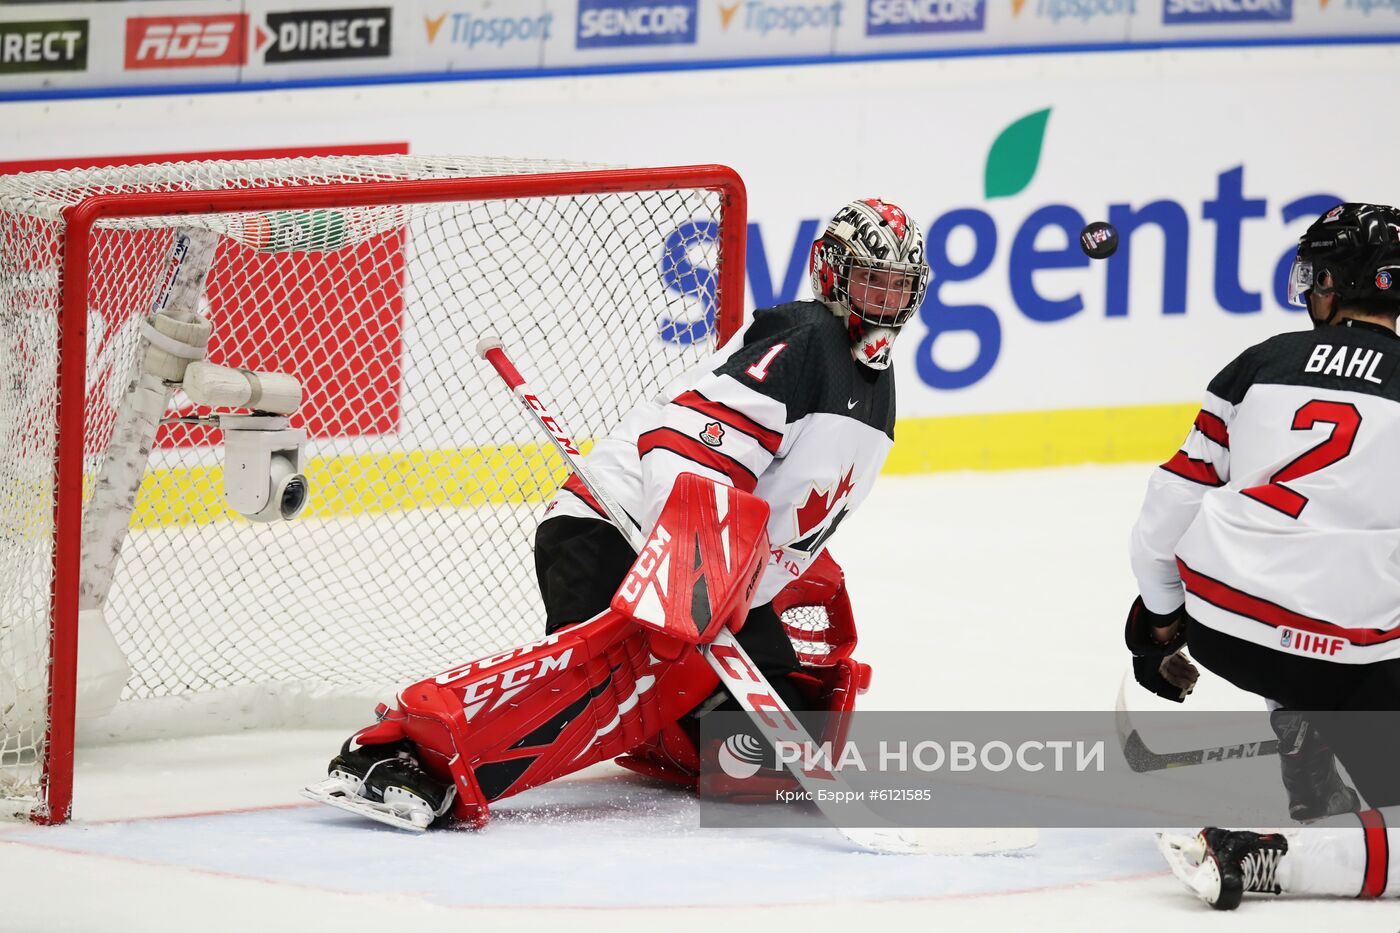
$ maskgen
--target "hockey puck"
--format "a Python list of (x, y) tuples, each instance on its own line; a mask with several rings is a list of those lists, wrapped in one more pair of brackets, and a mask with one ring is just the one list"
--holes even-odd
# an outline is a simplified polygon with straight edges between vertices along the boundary
[(1115, 253), (1119, 244), (1119, 235), (1115, 227), (1109, 223), (1100, 221), (1091, 223), (1084, 227), (1080, 235), (1080, 246), (1082, 251), (1092, 259), (1107, 259)]

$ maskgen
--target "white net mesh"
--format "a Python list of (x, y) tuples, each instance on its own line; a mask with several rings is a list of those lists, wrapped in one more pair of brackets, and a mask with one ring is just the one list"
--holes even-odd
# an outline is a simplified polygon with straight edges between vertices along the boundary
[[(298, 209), (293, 198), (278, 212), (101, 221), (90, 244), (84, 474), (89, 492), (105, 466), (114, 422), (142, 346), (140, 327), (169, 268), (169, 252), (178, 225), (203, 227), (221, 234), (202, 310), (213, 324), (209, 361), (230, 366), (295, 374), (307, 393), (291, 424), (307, 429), (311, 504), (294, 522), (254, 525), (230, 512), (223, 497), (221, 436), (215, 428), (166, 424), (156, 437), (105, 607), (107, 622), (132, 669), (123, 700), (184, 697), (270, 684), (377, 691), (538, 635), (544, 622), (534, 578), (531, 540), (539, 510), (566, 473), (473, 347), (482, 331), (496, 331), (580, 439), (603, 435), (629, 410), (712, 349), (721, 195), (703, 188), (318, 210)], [(93, 194), (259, 187), (584, 170), (586, 166), (542, 162), (375, 157), (196, 163), (33, 174), (0, 179), (0, 795), (23, 810), (37, 793), (45, 724), (62, 209)], [(197, 414), (188, 398), (175, 391), (169, 415)]]

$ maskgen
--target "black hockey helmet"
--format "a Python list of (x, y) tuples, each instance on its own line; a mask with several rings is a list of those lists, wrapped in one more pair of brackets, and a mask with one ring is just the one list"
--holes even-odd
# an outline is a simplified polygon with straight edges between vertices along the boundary
[(1363, 299), (1387, 299), (1400, 307), (1400, 210), (1384, 205), (1348, 202), (1330, 209), (1311, 225), (1301, 238), (1289, 279), (1288, 297), (1291, 304), (1306, 308), (1308, 292), (1330, 275), (1329, 290), (1338, 297), (1338, 307)]

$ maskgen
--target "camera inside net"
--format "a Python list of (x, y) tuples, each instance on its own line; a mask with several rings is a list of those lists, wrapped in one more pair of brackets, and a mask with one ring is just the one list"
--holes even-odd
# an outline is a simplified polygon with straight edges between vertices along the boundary
[(269, 522), (294, 518), (304, 510), (309, 497), (309, 486), (302, 466), (306, 434), (303, 429), (289, 427), (286, 417), (261, 414), (219, 416), (219, 424), (224, 436), (224, 477), (225, 495), (230, 507), (254, 522)]

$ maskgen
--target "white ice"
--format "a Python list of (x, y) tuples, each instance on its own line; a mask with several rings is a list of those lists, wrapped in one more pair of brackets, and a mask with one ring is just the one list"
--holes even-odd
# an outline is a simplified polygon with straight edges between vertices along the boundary
[[(604, 765), (501, 804), (485, 831), (404, 834), (299, 800), (295, 789), (318, 777), (343, 736), (336, 732), (261, 732), (78, 749), (76, 820), (64, 827), (8, 826), (0, 831), (0, 931), (275, 930), (484, 929), (707, 930), (732, 923), (783, 930), (876, 929), (1176, 932), (1186, 927), (1240, 931), (1316, 930), (1325, 923), (1355, 933), (1400, 929), (1400, 910), (1392, 903), (1250, 898), (1233, 916), (1213, 913), (1173, 881), (1145, 830), (1046, 830), (1038, 847), (1024, 854), (986, 857), (897, 857), (853, 853), (830, 831), (700, 829), (694, 799)], [(1126, 540), (1150, 467), (1133, 465), (883, 479), (868, 504), (843, 527), (832, 550), (845, 567), (861, 630), (859, 657), (875, 666), (875, 680), (862, 708), (939, 710), (1108, 709), (1126, 666), (1120, 623), (1135, 590), (1126, 563)], [(1202, 709), (1257, 709), (1258, 702), (1206, 675), (1191, 704)], [(1154, 705), (1137, 690), (1134, 706)]]

